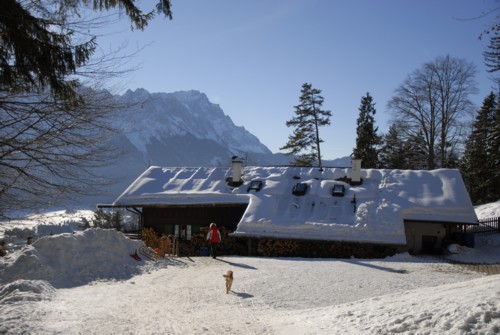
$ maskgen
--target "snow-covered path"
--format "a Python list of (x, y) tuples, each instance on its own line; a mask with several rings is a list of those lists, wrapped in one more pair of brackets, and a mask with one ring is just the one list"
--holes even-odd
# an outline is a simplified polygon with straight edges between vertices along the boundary
[[(463, 308), (476, 308), (481, 302), (490, 310), (487, 316), (484, 311), (480, 315), (500, 330), (500, 307), (498, 300), (500, 292), (500, 276), (485, 276), (477, 272), (470, 272), (456, 265), (443, 263), (431, 258), (419, 258), (400, 255), (386, 260), (279, 259), (242, 257), (225, 257), (215, 260), (206, 257), (180, 258), (143, 265), (145, 273), (122, 281), (97, 281), (86, 285), (55, 290), (48, 299), (27, 303), (23, 301), (13, 302), (11, 318), (2, 320), (3, 326), (14, 334), (16, 330), (34, 331), (38, 334), (291, 334), (342, 334), (347, 330), (371, 333), (375, 328), (386, 334), (429, 327), (422, 322), (437, 322), (433, 317), (433, 310), (446, 314), (450, 322), (439, 321), (438, 328), (447, 331), (456, 330), (457, 322), (466, 322), (466, 327), (473, 325), (474, 320), (469, 324), (457, 308), (466, 298), (473, 304)], [(222, 275), (228, 268), (236, 272), (232, 293), (225, 295)], [(454, 285), (470, 286), (470, 293), (463, 297), (456, 293), (455, 302), (448, 298), (453, 295)], [(442, 304), (451, 304), (455, 311), (445, 308)], [(458, 292), (464, 292), (462, 286)]]

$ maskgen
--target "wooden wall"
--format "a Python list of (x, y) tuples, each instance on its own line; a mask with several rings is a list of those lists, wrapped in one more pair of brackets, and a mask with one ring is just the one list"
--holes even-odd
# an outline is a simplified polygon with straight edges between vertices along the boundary
[(178, 206), (154, 207), (143, 207), (143, 226), (153, 228), (159, 233), (173, 234), (173, 225), (191, 225), (194, 233), (199, 231), (199, 227), (208, 227), (211, 222), (215, 222), (218, 227), (226, 227), (229, 232), (234, 232), (246, 209), (247, 204), (220, 204), (216, 205), (200, 205)]

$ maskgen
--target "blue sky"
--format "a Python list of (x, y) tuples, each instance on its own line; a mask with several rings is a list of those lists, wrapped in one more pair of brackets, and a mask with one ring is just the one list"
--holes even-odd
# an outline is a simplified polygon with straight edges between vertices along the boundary
[[(143, 31), (130, 31), (125, 20), (107, 29), (105, 34), (113, 33), (97, 40), (103, 50), (128, 42), (129, 51), (141, 49), (135, 57), (129, 60), (127, 67), (141, 67), (120, 80), (120, 90), (142, 88), (152, 92), (170, 92), (193, 89), (205, 93), (213, 103), (217, 103), (236, 125), (245, 127), (274, 152), (284, 145), (293, 130), (284, 124), (294, 116), (294, 106), (298, 104), (302, 84), (306, 82), (321, 90), (324, 101), (323, 108), (332, 111), (331, 125), (320, 129), (323, 159), (332, 159), (352, 154), (356, 136), (356, 121), (362, 96), (369, 92), (376, 103), (376, 124), (381, 132), (387, 132), (389, 115), (386, 106), (394, 91), (405, 80), (406, 76), (426, 63), (446, 54), (473, 62), (478, 68), (477, 80), (479, 92), (472, 100), (479, 106), (492, 87), (484, 66), (482, 54), (488, 41), (478, 39), (479, 34), (493, 23), (498, 12), (474, 20), (483, 13), (500, 5), (497, 0), (262, 0), (246, 1), (224, 0), (173, 0), (173, 21), (158, 17)], [(142, 1), (149, 7), (153, 1)]]

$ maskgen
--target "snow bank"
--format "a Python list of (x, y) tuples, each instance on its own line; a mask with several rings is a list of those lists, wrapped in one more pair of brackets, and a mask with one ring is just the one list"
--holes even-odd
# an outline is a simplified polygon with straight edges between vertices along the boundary
[(500, 199), (496, 202), (480, 205), (475, 207), (475, 211), (479, 219), (491, 218), (496, 217), (500, 217)]
[(4, 304), (17, 302), (22, 301), (39, 301), (44, 299), (48, 299), (56, 291), (48, 282), (41, 280), (25, 280), (21, 279), (13, 282), (0, 287), (0, 304)]
[(491, 235), (476, 236), (475, 241), (475, 247), (471, 248), (455, 244), (451, 246), (450, 254), (446, 255), (445, 257), (450, 260), (462, 263), (481, 264), (500, 264), (500, 234), (493, 234)]
[(28, 236), (30, 236), (35, 239), (46, 236), (64, 233), (71, 233), (82, 230), (82, 222), (68, 221), (70, 222), (56, 223), (52, 223), (36, 224), (35, 222), (33, 227), (26, 226), (24, 227), (15, 227), (5, 230), (4, 235), (6, 239), (13, 240), (21, 240), (25, 242)]
[(140, 241), (130, 240), (121, 233), (114, 230), (90, 229), (81, 232), (63, 234), (43, 237), (37, 240), (30, 246), (25, 246), (22, 250), (16, 251), (6, 256), (0, 263), (0, 283), (8, 283), (19, 279), (32, 280), (46, 280), (55, 287), (70, 287), (85, 284), (98, 279), (121, 279), (130, 278), (137, 270), (137, 261), (129, 256), (144, 243)]
[(7, 221), (1, 222), (0, 227), (0, 238), (5, 238), (9, 243), (18, 244), (25, 244), (27, 236), (31, 236), (35, 239), (45, 236), (63, 233), (70, 233), (82, 230), (83, 224), (82, 218), (91, 219), (94, 212), (90, 210), (52, 210), (42, 213), (19, 216), (18, 218)]
[[(340, 305), (287, 313), (274, 319), (277, 323), (272, 325), (283, 334), (291, 333), (310, 334), (457, 334), (498, 334), (500, 330), (500, 313), (498, 276), (490, 276), (463, 282), (419, 289), (408, 292), (377, 297)], [(311, 333), (304, 325), (315, 325), (315, 330)]]

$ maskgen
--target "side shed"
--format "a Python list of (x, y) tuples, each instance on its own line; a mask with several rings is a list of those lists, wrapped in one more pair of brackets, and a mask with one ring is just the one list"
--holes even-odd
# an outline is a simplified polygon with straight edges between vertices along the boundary
[(470, 247), (473, 247), (473, 235), (467, 234), (465, 229), (469, 226), (476, 225), (478, 223), (466, 222), (433, 221), (431, 220), (404, 220), (408, 252), (413, 253), (438, 254), (442, 252), (443, 248), (452, 243), (464, 244)]

